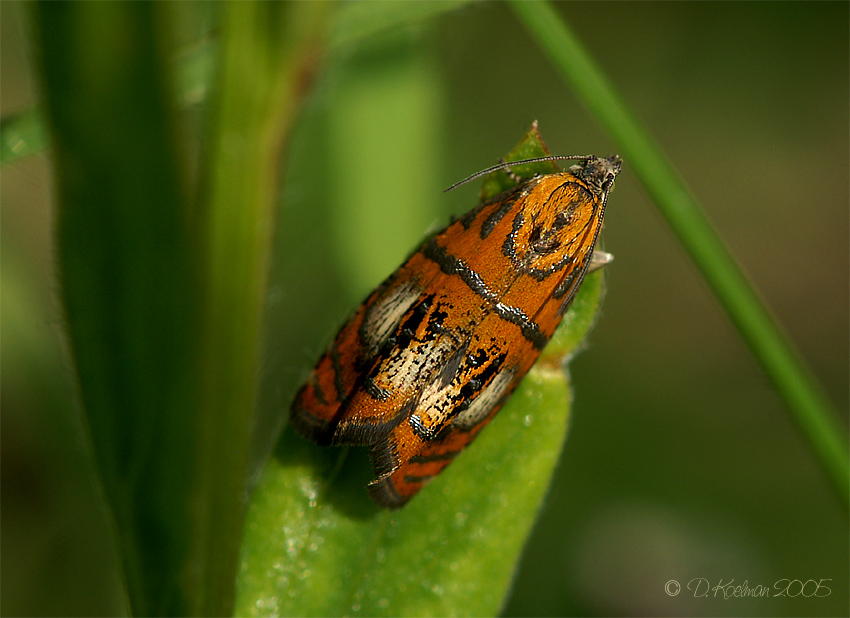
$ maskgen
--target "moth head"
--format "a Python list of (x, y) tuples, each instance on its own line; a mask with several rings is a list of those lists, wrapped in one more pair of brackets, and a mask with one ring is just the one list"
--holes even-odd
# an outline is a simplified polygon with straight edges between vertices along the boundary
[(611, 189), (615, 179), (622, 167), (622, 160), (616, 155), (606, 158), (589, 157), (581, 163), (571, 167), (570, 170), (574, 175), (582, 180), (598, 195), (607, 194)]

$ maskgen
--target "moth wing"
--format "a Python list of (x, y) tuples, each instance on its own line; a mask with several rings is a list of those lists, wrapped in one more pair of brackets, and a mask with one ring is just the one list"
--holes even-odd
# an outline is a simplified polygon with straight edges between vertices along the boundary
[(345, 405), (360, 380), (365, 368), (371, 364), (386, 341), (397, 328), (404, 315), (419, 298), (421, 291), (420, 283), (406, 263), (370, 295), (338, 333), (329, 348), (320, 359), (307, 381), (297, 394), (292, 406), (290, 422), (301, 435), (322, 445), (331, 445), (341, 415), (345, 413)]
[(404, 425), (431, 384), (441, 383), (447, 370), (457, 366), (454, 360), (460, 353), (460, 336), (456, 330), (444, 327), (440, 320), (445, 313), (440, 302), (435, 300), (435, 294), (426, 294), (410, 307), (402, 317), (383, 350), (370, 367), (363, 371), (342, 412), (333, 437), (333, 444), (371, 445), (386, 443), (389, 435), (400, 425)]
[[(371, 496), (378, 505), (387, 508), (399, 508), (408, 502), (419, 490), (453, 461), (454, 457), (470, 444), (480, 430), (472, 431), (464, 431), (459, 428), (449, 427), (439, 437), (429, 442), (422, 443), (420, 452), (398, 467), (394, 472), (373, 481), (368, 487)], [(481, 425), (482, 429), (498, 410), (496, 406), (487, 419)]]
[[(436, 437), (428, 441), (420, 439), (418, 452), (396, 467), (394, 471), (379, 477), (372, 482), (368, 488), (373, 500), (381, 506), (388, 508), (399, 508), (405, 504), (429, 482), (443, 471), (478, 435), (495, 416), (518, 381), (506, 373), (502, 380), (498, 381), (491, 392), (491, 396), (484, 395), (477, 407), (470, 406), (471, 414), (464, 419), (462, 412), (448, 423)], [(372, 451), (373, 461), (379, 461), (387, 456), (383, 445), (376, 445)]]
[(506, 361), (506, 355), (498, 342), (489, 337), (486, 344), (474, 333), (446, 364), (444, 370), (426, 386), (402, 423), (396, 425), (385, 438), (372, 445), (371, 455), (377, 478), (368, 487), (374, 500), (384, 507), (395, 508), (403, 505), (429, 481), (440, 473), (478, 434), (490, 421), (520, 380), (517, 366)]
[[(374, 501), (386, 507), (395, 508), (402, 506), (428, 482), (442, 471), (478, 434), (490, 421), (530, 368), (559, 323), (587, 269), (601, 222), (601, 210), (588, 194), (581, 194), (582, 204), (594, 207), (583, 210), (569, 231), (576, 232), (568, 238), (571, 258), (558, 267), (544, 268), (507, 279), (507, 287), (493, 297), (494, 307), (486, 309), (486, 315), (469, 329), (466, 341), (446, 363), (439, 375), (432, 379), (386, 438), (373, 442), (371, 455), (378, 478), (369, 485)], [(512, 234), (518, 234), (516, 220), (505, 223), (512, 226)], [(571, 185), (567, 188), (573, 192), (580, 191)], [(549, 252), (540, 252), (545, 261)]]

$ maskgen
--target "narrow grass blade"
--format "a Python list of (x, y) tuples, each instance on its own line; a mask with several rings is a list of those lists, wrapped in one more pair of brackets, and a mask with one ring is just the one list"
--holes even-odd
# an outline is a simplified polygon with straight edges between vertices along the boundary
[(46, 99), (45, 112), (51, 128), (57, 186), (57, 256), (70, 345), (97, 466), (114, 520), (132, 611), (140, 615), (187, 614), (190, 606), (181, 578), (188, 557), (191, 522), (188, 499), (195, 481), (194, 376), (198, 296), (186, 217), (187, 211), (179, 162), (162, 35), (167, 28), (160, 5), (140, 3), (43, 3), (33, 6)]
[(551, 3), (512, 1), (510, 5), (561, 74), (617, 144), (626, 164), (641, 181), (759, 363), (771, 380), (833, 483), (846, 508), (850, 503), (850, 471), (846, 438), (837, 421), (837, 415), (798, 353), (782, 331), (718, 235), (696, 200), (657, 144), (638, 122)]

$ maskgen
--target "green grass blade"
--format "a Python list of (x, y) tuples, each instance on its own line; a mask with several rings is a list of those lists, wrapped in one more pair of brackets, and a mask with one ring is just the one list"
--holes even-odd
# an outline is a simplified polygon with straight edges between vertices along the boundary
[(202, 232), (200, 242), (206, 268), (203, 284), (204, 304), (202, 318), (200, 410), (205, 411), (199, 422), (200, 439), (197, 526), (192, 535), (196, 556), (198, 591), (192, 611), (197, 614), (220, 615), (232, 612), (234, 582), (242, 527), (260, 363), (261, 328), (274, 224), (279, 159), (311, 74), (323, 51), (323, 33), (329, 4), (240, 2), (225, 4), (218, 80), (210, 106), (209, 148), (201, 183), (198, 226)]
[(552, 5), (546, 2), (524, 2), (512, 0), (511, 7), (580, 98), (617, 144), (626, 163), (636, 174), (681, 242), (765, 372), (770, 378), (832, 481), (845, 505), (850, 501), (850, 472), (846, 437), (837, 422), (837, 415), (797, 352), (777, 324), (716, 232), (696, 200), (657, 144), (632, 114)]
[(278, 157), (308, 84), (305, 80), (321, 55), (327, 3), (241, 3), (226, 5), (222, 53), (197, 204), (189, 204), (179, 151), (168, 63), (161, 52), (171, 48), (168, 4), (45, 3), (37, 5), (36, 14), (60, 196), (58, 238), (63, 297), (80, 388), (98, 465), (114, 516), (132, 611), (141, 615), (227, 614), (231, 611), (246, 488), (270, 241), (273, 226)]
[(162, 5), (138, 3), (43, 3), (33, 6), (44, 87), (46, 117), (51, 127), (58, 195), (57, 246), (61, 292), (81, 398), (97, 466), (114, 519), (132, 611), (140, 615), (185, 615), (190, 608), (181, 578), (187, 560), (190, 523), (188, 496), (195, 481), (194, 392), (194, 354), (198, 298), (186, 221), (186, 210), (165, 61), (159, 50), (164, 47)]

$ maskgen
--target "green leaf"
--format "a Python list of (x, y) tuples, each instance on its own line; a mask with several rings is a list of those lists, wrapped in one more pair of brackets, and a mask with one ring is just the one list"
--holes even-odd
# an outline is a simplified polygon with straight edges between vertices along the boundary
[[(224, 615), (231, 612), (244, 511), (261, 346), (260, 323), (265, 302), (279, 156), (324, 46), (323, 35), (329, 4), (242, 2), (225, 5), (215, 95), (209, 107), (201, 165), (191, 180), (183, 160), (168, 62), (163, 50), (173, 49), (170, 6), (165, 3), (40, 3), (36, 11), (49, 122), (52, 129), (59, 193), (57, 238), (62, 290), (72, 352), (98, 469), (114, 519), (131, 608), (138, 615)], [(188, 189), (195, 177), (199, 187)]]
[[(535, 121), (529, 131), (509, 154), (502, 159), (507, 162), (517, 161), (549, 156), (551, 153), (542, 139)], [(492, 198), (516, 185), (516, 182), (506, 170), (498, 170), (486, 176), (483, 182), (479, 198), (482, 202)], [(559, 167), (552, 161), (512, 166), (509, 171), (516, 177), (529, 178), (536, 174), (544, 175), (560, 171)]]
[(493, 422), (460, 457), (399, 512), (380, 511), (370, 500), (365, 488), (372, 476), (364, 449), (323, 449), (286, 431), (253, 494), (247, 517), (236, 605), (238, 615), (411, 615), (491, 615), (499, 612), (509, 591), (514, 569), (543, 499), (564, 442), (569, 420), (569, 387), (561, 361), (574, 352), (592, 322), (602, 295), (602, 274), (590, 274), (564, 320), (567, 332), (532, 370)]
[(196, 438), (193, 429), (197, 407), (192, 404), (199, 299), (186, 221), (187, 209), (176, 146), (174, 120), (162, 50), (163, 5), (138, 3), (42, 3), (34, 6), (45, 91), (45, 112), (51, 126), (58, 194), (57, 253), (69, 339), (96, 462), (114, 519), (132, 610), (139, 615), (186, 614), (190, 606), (180, 578), (187, 558), (191, 521), (188, 498), (195, 481)]

